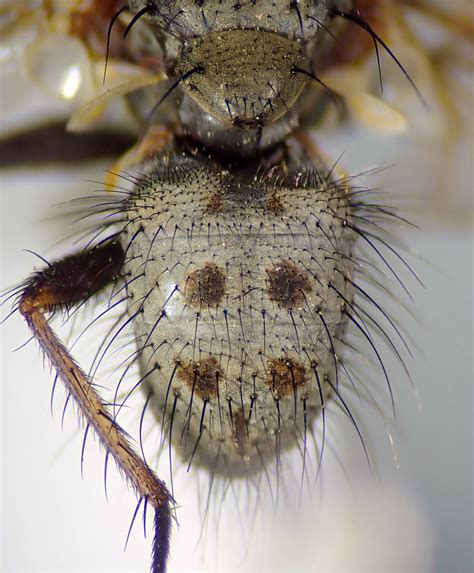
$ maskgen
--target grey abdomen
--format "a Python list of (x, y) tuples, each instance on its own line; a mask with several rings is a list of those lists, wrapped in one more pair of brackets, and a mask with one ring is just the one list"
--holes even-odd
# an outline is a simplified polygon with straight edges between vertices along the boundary
[(335, 389), (339, 342), (345, 328), (344, 307), (353, 297), (347, 277), (352, 276), (351, 254), (354, 236), (348, 225), (350, 192), (313, 172), (304, 170), (284, 178), (256, 178), (248, 181), (238, 174), (200, 167), (187, 157), (184, 168), (176, 158), (175, 165), (149, 175), (129, 198), (126, 229), (121, 236), (127, 254), (124, 268), (130, 300), (129, 311), (135, 326), (143, 388), (152, 393), (150, 404), (159, 423), (164, 424), (168, 436), (172, 425), (172, 441), (186, 462), (210, 466), (218, 473), (240, 475), (258, 471), (264, 460), (295, 444), (305, 433), (305, 424), (311, 424), (328, 395)]

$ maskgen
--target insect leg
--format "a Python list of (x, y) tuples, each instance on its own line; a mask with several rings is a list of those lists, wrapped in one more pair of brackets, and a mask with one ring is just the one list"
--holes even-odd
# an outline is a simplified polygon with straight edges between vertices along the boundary
[(104, 182), (107, 189), (112, 190), (116, 188), (120, 177), (120, 173), (126, 173), (132, 166), (137, 165), (152, 157), (157, 157), (162, 154), (172, 139), (172, 135), (168, 127), (160, 124), (161, 125), (151, 125), (137, 143), (133, 146), (122, 156), (118, 160), (106, 174)]
[(98, 246), (52, 263), (45, 269), (32, 276), (21, 294), (19, 308), (40, 346), (77, 404), (89, 427), (94, 429), (109, 455), (113, 456), (119, 468), (133, 486), (138, 496), (155, 508), (155, 532), (152, 563), (152, 573), (165, 571), (169, 547), (169, 539), (171, 524), (170, 505), (173, 500), (165, 485), (134, 450), (125, 433), (115, 420), (92, 383), (54, 333), (45, 315), (53, 311), (66, 308), (92, 295), (119, 277), (124, 255), (122, 248), (117, 242), (110, 241)]

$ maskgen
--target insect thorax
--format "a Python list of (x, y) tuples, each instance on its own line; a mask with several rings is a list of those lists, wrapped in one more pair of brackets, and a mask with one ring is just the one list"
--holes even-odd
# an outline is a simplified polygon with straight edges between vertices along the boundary
[(149, 395), (153, 413), (185, 462), (208, 466), (221, 475), (242, 475), (261, 470), (265, 459), (278, 457), (280, 450), (294, 446), (312, 422), (336, 384), (337, 349), (345, 327), (344, 302), (353, 298), (347, 277), (353, 273), (351, 257), (354, 235), (346, 223), (350, 218), (350, 192), (327, 174), (303, 163), (289, 166), (289, 173), (258, 176), (249, 167), (224, 169), (206, 159), (176, 154), (150, 167), (125, 204), (128, 221), (120, 237), (126, 252), (124, 272), (129, 298), (129, 312), (135, 326), (142, 387)]
[(129, 3), (134, 13), (146, 12), (145, 18), (160, 47), (160, 57), (175, 91), (181, 132), (205, 145), (209, 150), (227, 153), (237, 153), (242, 157), (255, 156), (263, 149), (283, 140), (300, 121), (298, 101), (305, 87), (312, 81), (319, 81), (312, 71), (314, 56), (322, 43), (333, 40), (328, 32), (328, 27), (336, 11), (351, 6), (350, 0), (278, 0), (274, 2), (255, 0), (236, 2), (228, 0), (186, 0), (164, 3), (135, 0)]

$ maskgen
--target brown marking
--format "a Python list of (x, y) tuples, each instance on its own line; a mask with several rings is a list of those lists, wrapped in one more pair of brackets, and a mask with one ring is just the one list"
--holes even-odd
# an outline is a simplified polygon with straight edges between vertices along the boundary
[(281, 215), (284, 211), (284, 207), (280, 197), (276, 192), (274, 192), (268, 197), (267, 202), (267, 207), (273, 214), (277, 215)]
[(213, 263), (206, 263), (203, 268), (197, 270), (187, 276), (184, 288), (184, 296), (187, 302), (196, 309), (200, 309), (202, 306), (217, 307), (222, 300), (225, 293), (225, 276), (223, 270)]
[(304, 293), (310, 293), (312, 288), (309, 276), (290, 261), (281, 260), (274, 264), (271, 268), (266, 270), (268, 277), (268, 282), (267, 293), (271, 300), (284, 307), (289, 309), (297, 307), (301, 307), (304, 302)]
[(182, 381), (197, 395), (203, 399), (209, 400), (216, 397), (218, 393), (218, 387), (223, 377), (223, 373), (216, 358), (212, 356), (207, 356), (196, 362), (191, 361), (184, 365), (180, 363), (177, 370), (177, 377)]
[[(89, 0), (75, 7), (69, 12), (69, 34), (80, 37), (91, 47), (95, 48), (100, 46), (99, 42), (97, 41), (99, 37), (103, 38), (108, 28), (111, 19), (123, 3), (116, 0)], [(115, 30), (115, 35), (118, 39), (123, 31)], [(117, 22), (117, 28), (123, 28), (122, 22)], [(101, 47), (101, 51), (106, 48)]]
[[(73, 2), (78, 5), (71, 9), (69, 13), (68, 34), (79, 37), (94, 55), (105, 56), (107, 44), (104, 40), (107, 36), (112, 17), (124, 6), (123, 0), (83, 0), (79, 2)], [(123, 34), (127, 22), (124, 17), (116, 20), (111, 31), (109, 47), (109, 56), (113, 59), (131, 62), (146, 70), (154, 72), (164, 71), (163, 58), (152, 55), (142, 55), (134, 42), (123, 42)], [(48, 16), (52, 19), (60, 9), (52, 7)]]
[(159, 124), (150, 126), (141, 139), (116, 161), (109, 171), (107, 171), (104, 181), (106, 187), (110, 192), (117, 188), (120, 177), (120, 173), (127, 172), (131, 168), (140, 164), (152, 157), (156, 157), (162, 154), (172, 141), (173, 135), (167, 126)]
[(233, 444), (238, 452), (239, 454), (243, 456), (247, 454), (250, 448), (250, 443), (248, 425), (245, 415), (241, 407), (240, 409), (233, 413), (232, 420), (232, 428)]
[(24, 290), (20, 306), (21, 314), (36, 312), (49, 312), (62, 305), (70, 305), (84, 300), (86, 295), (90, 296), (114, 280), (120, 275), (124, 254), (121, 245), (116, 242), (113, 241), (64, 258), (56, 262), (50, 263), (47, 268), (34, 274), (29, 280)]
[(163, 571), (168, 554), (171, 523), (171, 513), (170, 509), (173, 499), (166, 486), (133, 448), (126, 434), (119, 425), (111, 409), (98, 392), (97, 385), (93, 384), (52, 330), (45, 315), (49, 311), (58, 311), (82, 300), (87, 300), (91, 294), (113, 282), (119, 275), (124, 253), (117, 243), (112, 242), (52, 263), (44, 270), (36, 273), (28, 282), (21, 296), (18, 307), (44, 353), (74, 400), (87, 424), (96, 432), (101, 444), (114, 459), (121, 472), (132, 485), (140, 499), (144, 499), (155, 508), (155, 528), (152, 569)]
[[(373, 40), (369, 33), (348, 20), (341, 21), (340, 20), (336, 24), (334, 31), (337, 38), (337, 42), (332, 42), (330, 51), (325, 51), (323, 58), (317, 58), (313, 69), (317, 69), (319, 73), (323, 70), (343, 65), (352, 64), (365, 58), (373, 51), (374, 47)], [(389, 25), (387, 14), (393, 11), (387, 6), (392, 3), (392, 0), (355, 0), (353, 8), (355, 12), (373, 28), (380, 36), (384, 36)]]
[(215, 213), (222, 210), (223, 204), (223, 198), (221, 194), (219, 193), (213, 193), (210, 197), (208, 201), (206, 206), (208, 212)]
[(293, 358), (284, 356), (267, 361), (267, 372), (266, 383), (276, 397), (283, 397), (292, 394), (296, 389), (305, 385), (307, 381), (305, 368), (300, 362)]

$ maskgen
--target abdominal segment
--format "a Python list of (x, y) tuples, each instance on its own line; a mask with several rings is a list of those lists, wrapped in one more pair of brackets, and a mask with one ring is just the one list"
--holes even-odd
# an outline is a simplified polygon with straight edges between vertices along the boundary
[(302, 164), (271, 175), (247, 175), (238, 170), (218, 168), (212, 164), (177, 155), (152, 168), (133, 191), (126, 204), (127, 222), (120, 237), (126, 254), (124, 270), (129, 300), (129, 312), (135, 326), (142, 387), (150, 397), (149, 407), (187, 465), (204, 465), (221, 475), (248, 475), (262, 470), (266, 461), (277, 458), (282, 450), (298, 445), (332, 393), (337, 393), (339, 352), (346, 325), (345, 309), (352, 299), (352, 250), (355, 237), (351, 227), (350, 189), (333, 181), (328, 174)]

